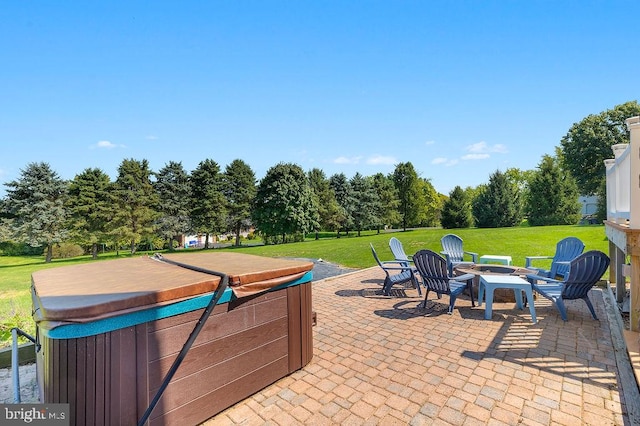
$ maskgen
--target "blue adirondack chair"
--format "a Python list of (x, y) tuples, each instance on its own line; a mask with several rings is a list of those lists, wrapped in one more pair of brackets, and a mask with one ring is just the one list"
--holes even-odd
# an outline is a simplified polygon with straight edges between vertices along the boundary
[[(400, 240), (395, 237), (391, 237), (389, 241), (389, 246), (392, 253), (396, 261), (403, 262), (403, 265), (408, 266), (413, 268), (414, 275), (418, 271), (410, 264), (413, 262), (410, 256), (406, 254), (406, 253)], [(421, 286), (418, 286), (418, 294), (421, 295)]]
[[(454, 234), (447, 234), (441, 238), (442, 251), (441, 254), (445, 256), (450, 276), (453, 274), (453, 268), (460, 265), (470, 265), (478, 262), (478, 254), (474, 252), (464, 251), (462, 238)], [(464, 254), (471, 256), (471, 261), (464, 261)]]
[(392, 286), (396, 284), (403, 284), (409, 282), (420, 291), (420, 285), (414, 273), (414, 268), (410, 266), (405, 262), (396, 260), (390, 261), (381, 261), (378, 256), (376, 251), (371, 243), (370, 244), (371, 250), (374, 258), (379, 266), (382, 268), (386, 275), (383, 286), (383, 295), (389, 295)]
[(606, 271), (609, 265), (610, 261), (607, 255), (600, 251), (592, 250), (584, 253), (575, 258), (569, 263), (568, 272), (566, 276), (562, 281), (543, 276), (528, 273), (527, 278), (530, 283), (531, 282), (533, 290), (554, 303), (558, 309), (563, 320), (567, 321), (567, 313), (564, 301), (581, 299), (585, 301), (594, 319), (598, 320), (593, 306), (588, 296), (589, 290), (599, 281)]
[(449, 303), (448, 314), (452, 314), (456, 299), (466, 288), (470, 290), (473, 306), (473, 296), (472, 281), (475, 275), (469, 274), (453, 277), (450, 276), (445, 258), (434, 252), (424, 248), (413, 255), (414, 263), (421, 277), (426, 290), (425, 298), (419, 307), (426, 308), (427, 299), (430, 291), (434, 291), (440, 298), (442, 294), (448, 294), (450, 299)]
[[(584, 243), (579, 239), (575, 237), (568, 237), (561, 240), (557, 243), (555, 256), (529, 256), (525, 258), (525, 268), (536, 271), (534, 274), (555, 279), (559, 278), (561, 279), (565, 277), (569, 269), (569, 262), (574, 259), (582, 253), (585, 247)], [(532, 261), (540, 259), (553, 259), (549, 270), (533, 266)]]

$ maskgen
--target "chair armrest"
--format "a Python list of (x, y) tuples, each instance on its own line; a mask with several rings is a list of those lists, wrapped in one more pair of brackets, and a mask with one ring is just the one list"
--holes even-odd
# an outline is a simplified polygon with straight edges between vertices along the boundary
[(464, 251), (464, 252), (472, 257), (472, 261), (475, 263), (479, 262), (478, 261), (478, 253), (466, 251)]
[(535, 274), (526, 274), (526, 279), (532, 284), (537, 282), (538, 281), (543, 281), (550, 284), (553, 283), (557, 284), (562, 282), (545, 276), (543, 276)]
[(449, 278), (455, 281), (467, 281), (476, 277), (474, 276), (476, 275), (469, 273)]
[(551, 256), (527, 256), (529, 257), (525, 257), (525, 268), (527, 268), (531, 266), (533, 260), (546, 259), (553, 259), (553, 257)]

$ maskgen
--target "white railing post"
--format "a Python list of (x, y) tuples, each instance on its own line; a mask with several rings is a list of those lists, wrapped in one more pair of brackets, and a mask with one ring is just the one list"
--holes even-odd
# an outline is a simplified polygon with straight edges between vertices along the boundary
[(629, 226), (630, 229), (640, 229), (640, 117), (636, 116), (626, 120), (626, 125), (630, 132), (630, 173), (629, 171), (630, 179), (629, 186), (630, 194), (629, 205), (630, 209)]

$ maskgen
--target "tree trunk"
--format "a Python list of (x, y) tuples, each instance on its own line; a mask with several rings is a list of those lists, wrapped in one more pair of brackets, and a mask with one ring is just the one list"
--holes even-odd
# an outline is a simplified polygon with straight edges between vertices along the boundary
[(52, 249), (53, 245), (50, 243), (47, 244), (47, 249), (45, 261), (46, 263), (50, 263), (52, 259)]
[(130, 250), (130, 254), (132, 255), (135, 254), (136, 249), (136, 245), (134, 240), (131, 240)]
[(209, 236), (210, 236), (209, 232), (206, 232), (205, 235), (205, 239), (204, 250), (209, 249)]
[(172, 252), (174, 251), (173, 241), (174, 241), (173, 237), (169, 237), (169, 251)]
[(235, 229), (235, 245), (236, 247), (240, 247), (240, 234), (241, 230), (239, 226)]
[(97, 243), (93, 243), (92, 246), (91, 253), (92, 251), (92, 257), (93, 259), (97, 259), (98, 255), (98, 247)]

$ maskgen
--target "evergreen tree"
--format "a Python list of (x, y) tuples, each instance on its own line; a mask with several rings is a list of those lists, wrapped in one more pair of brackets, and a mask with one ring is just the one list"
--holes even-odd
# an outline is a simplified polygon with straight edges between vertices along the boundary
[(379, 221), (378, 214), (380, 201), (378, 195), (373, 186), (372, 179), (363, 177), (360, 173), (356, 173), (349, 182), (354, 199), (354, 204), (355, 208), (352, 213), (354, 227), (360, 237), (361, 231), (376, 225)]
[(200, 234), (205, 234), (205, 249), (209, 249), (209, 238), (211, 234), (216, 235), (220, 232), (224, 231), (226, 227), (226, 200), (224, 194), (224, 180), (218, 164), (210, 158), (199, 163), (198, 167), (191, 173), (191, 220), (194, 231)]
[(188, 174), (185, 170), (180, 162), (169, 161), (156, 175), (156, 180), (153, 185), (159, 197), (159, 203), (157, 208), (160, 213), (158, 221), (158, 230), (163, 238), (168, 240), (168, 244), (169, 250), (174, 251), (174, 240), (190, 230), (190, 222), (189, 218), (191, 197), (191, 188)]
[(318, 207), (319, 223), (318, 229), (316, 229), (316, 239), (319, 239), (318, 230), (335, 231), (339, 229), (340, 223), (340, 207), (336, 199), (335, 194), (331, 188), (329, 182), (324, 173), (321, 169), (315, 168), (308, 172), (309, 183), (316, 201)]
[(92, 256), (96, 260), (98, 253), (98, 244), (107, 242), (109, 238), (108, 234), (112, 211), (111, 207), (112, 199), (111, 191), (112, 183), (109, 176), (99, 168), (87, 168), (81, 173), (75, 176), (69, 185), (68, 209), (70, 216), (70, 226), (74, 239), (81, 244), (90, 244)]
[(580, 218), (580, 204), (578, 200), (579, 195), (575, 181), (569, 174), (562, 170), (557, 160), (548, 155), (544, 155), (542, 160), (534, 174), (529, 185), (529, 196), (526, 209), (529, 224), (533, 226), (576, 224)]
[(460, 186), (456, 186), (449, 194), (449, 198), (444, 203), (441, 216), (441, 226), (446, 229), (461, 228), (467, 228), (472, 226), (473, 218), (471, 208), (471, 203), (466, 194)]
[(115, 210), (110, 232), (118, 244), (123, 241), (127, 241), (130, 246), (130, 253), (135, 254), (137, 244), (145, 239), (152, 238), (155, 232), (155, 224), (159, 214), (156, 209), (159, 199), (150, 179), (152, 173), (147, 160), (124, 159), (118, 169), (118, 176), (114, 184), (113, 198)]
[(68, 214), (65, 205), (68, 190), (67, 183), (59, 177), (57, 173), (50, 168), (49, 163), (29, 163), (26, 168), (21, 170), (20, 179), (6, 183), (7, 193), (4, 203), (4, 208), (11, 221), (13, 236), (18, 241), (24, 242), (33, 247), (46, 246), (46, 262), (51, 262), (53, 245), (62, 242), (67, 237), (68, 232), (65, 226)]
[(380, 233), (380, 227), (389, 226), (394, 226), (400, 223), (401, 218), (398, 211), (399, 201), (394, 183), (392, 177), (383, 175), (382, 173), (373, 174), (373, 186), (378, 195), (380, 202), (377, 206), (379, 210), (375, 215), (379, 218), (378, 227), (378, 233)]
[(310, 232), (317, 227), (317, 208), (314, 204), (312, 193), (305, 173), (298, 165), (287, 163), (280, 163), (268, 170), (265, 176), (258, 185), (253, 219), (257, 228), (265, 237), (265, 241), (274, 241), (275, 237), (280, 236), (282, 243), (286, 242), (286, 235), (305, 234)]
[(256, 180), (255, 175), (250, 166), (240, 159), (235, 159), (226, 168), (223, 178), (224, 184), (224, 194), (226, 199), (228, 228), (232, 230), (235, 236), (235, 245), (240, 247), (240, 234), (243, 229), (249, 229), (251, 225), (251, 213), (256, 194)]
[(474, 201), (472, 208), (476, 224), (480, 228), (510, 227), (519, 224), (522, 219), (522, 215), (515, 186), (508, 180), (506, 174), (497, 171), (491, 175), (487, 186), (482, 188), (480, 192)]

